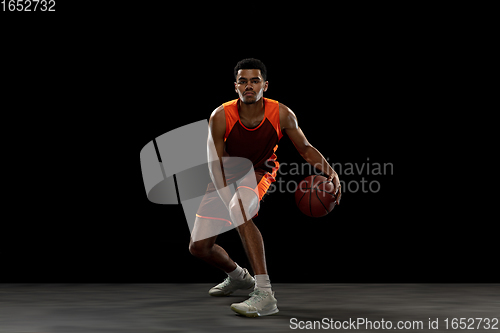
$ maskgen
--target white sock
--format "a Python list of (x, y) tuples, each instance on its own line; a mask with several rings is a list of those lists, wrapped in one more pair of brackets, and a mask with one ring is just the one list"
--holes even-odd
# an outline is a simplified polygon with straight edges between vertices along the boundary
[(272, 293), (271, 283), (270, 282), (269, 275), (265, 274), (261, 274), (263, 275), (255, 275), (256, 284), (255, 289), (263, 290), (268, 292), (271, 293)]
[(227, 273), (228, 276), (235, 280), (244, 280), (245, 272), (236, 262), (236, 269), (231, 272)]

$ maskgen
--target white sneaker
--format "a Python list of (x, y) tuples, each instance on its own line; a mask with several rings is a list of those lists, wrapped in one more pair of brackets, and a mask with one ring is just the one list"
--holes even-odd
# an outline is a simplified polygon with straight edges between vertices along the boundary
[(249, 273), (245, 267), (244, 272), (245, 270), (244, 280), (236, 280), (232, 279), (228, 276), (223, 282), (215, 286), (209, 290), (209, 295), (214, 296), (227, 296), (239, 289), (249, 289), (254, 288), (255, 284), (255, 280)]
[(251, 298), (241, 303), (234, 303), (231, 305), (231, 309), (239, 314), (249, 317), (266, 316), (275, 314), (279, 312), (277, 305), (277, 301), (274, 296), (274, 292), (270, 293), (266, 291), (255, 289), (255, 291), (250, 294)]

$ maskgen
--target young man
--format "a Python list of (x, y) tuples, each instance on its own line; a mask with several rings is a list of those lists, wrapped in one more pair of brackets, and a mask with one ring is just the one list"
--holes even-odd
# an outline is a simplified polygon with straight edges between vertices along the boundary
[[(211, 162), (210, 172), (213, 182), (212, 189), (208, 190), (200, 205), (193, 230), (189, 250), (193, 255), (226, 272), (228, 276), (223, 282), (210, 289), (209, 294), (213, 296), (226, 296), (239, 289), (255, 288), (246, 302), (231, 304), (231, 309), (240, 314), (250, 317), (271, 315), (279, 312), (267, 271), (263, 239), (260, 232), (251, 217), (255, 217), (260, 201), (275, 178), (279, 166), (275, 153), (279, 139), (286, 133), (302, 157), (309, 163), (328, 176), (328, 180), (333, 182), (337, 195), (336, 200), (339, 205), (341, 195), (338, 175), (319, 152), (308, 141), (299, 126), (295, 114), (286, 106), (276, 101), (262, 97), (263, 93), (268, 90), (267, 71), (263, 63), (256, 59), (245, 59), (237, 63), (234, 72), (236, 81), (234, 87), (240, 98), (223, 104), (212, 113), (209, 122), (208, 155)], [(217, 236), (206, 237), (200, 236), (215, 225), (231, 222), (216, 213), (226, 209), (236, 226), (255, 276), (255, 280), (246, 269), (242, 268), (231, 259), (224, 249), (215, 243)], [(240, 181), (236, 194), (232, 195), (227, 186), (230, 183), (222, 165), (226, 156), (246, 158), (252, 162), (255, 174), (255, 182)]]

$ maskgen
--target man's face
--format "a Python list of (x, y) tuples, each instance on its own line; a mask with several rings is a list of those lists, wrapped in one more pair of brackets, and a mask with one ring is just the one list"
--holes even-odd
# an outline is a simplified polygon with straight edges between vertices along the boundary
[(260, 69), (242, 69), (238, 71), (235, 84), (235, 89), (239, 96), (242, 102), (246, 104), (251, 104), (255, 103), (260, 100), (263, 96), (263, 92), (267, 91), (268, 85), (268, 81), (264, 81)]

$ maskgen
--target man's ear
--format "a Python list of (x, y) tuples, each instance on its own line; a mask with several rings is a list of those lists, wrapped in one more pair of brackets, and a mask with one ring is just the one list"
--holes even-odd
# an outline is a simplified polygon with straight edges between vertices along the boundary
[(264, 90), (262, 91), (266, 92), (267, 91), (269, 82), (267, 81), (265, 81), (265, 83)]

